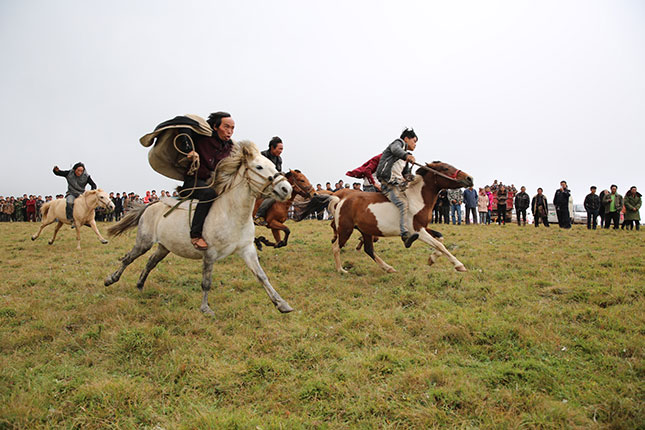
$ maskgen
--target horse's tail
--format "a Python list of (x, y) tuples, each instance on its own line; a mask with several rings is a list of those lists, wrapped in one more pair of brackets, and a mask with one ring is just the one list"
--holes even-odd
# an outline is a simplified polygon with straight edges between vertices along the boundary
[(320, 212), (324, 210), (328, 205), (330, 195), (324, 194), (315, 194), (303, 208), (299, 208), (294, 204), (297, 209), (297, 216), (293, 218), (297, 221), (301, 221), (311, 214), (315, 212)]
[(334, 216), (334, 213), (337, 205), (340, 201), (341, 200), (338, 196), (332, 195), (329, 201), (328, 206), (328, 211), (330, 215)]
[(108, 228), (107, 232), (109, 236), (113, 237), (118, 236), (122, 234), (128, 230), (133, 228), (138, 225), (139, 221), (142, 216), (144, 212), (150, 205), (138, 204), (135, 203), (130, 205), (130, 208), (125, 216), (116, 224)]
[(41, 217), (44, 221), (45, 220), (52, 204), (55, 200), (53, 200), (43, 204), (41, 207)]

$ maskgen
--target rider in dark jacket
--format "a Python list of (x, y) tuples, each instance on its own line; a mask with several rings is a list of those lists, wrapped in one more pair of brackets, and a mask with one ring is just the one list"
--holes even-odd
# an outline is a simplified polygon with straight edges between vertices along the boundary
[(85, 187), (89, 184), (92, 190), (96, 189), (97, 187), (90, 175), (86, 172), (84, 164), (81, 162), (77, 162), (71, 170), (60, 170), (58, 166), (54, 166), (53, 173), (58, 176), (65, 177), (68, 184), (68, 189), (66, 195), (66, 217), (73, 224), (73, 212), (74, 200), (83, 193), (85, 192)]
[[(283, 150), (283, 143), (280, 137), (276, 136), (270, 140), (268, 149), (260, 153), (274, 163), (278, 172), (282, 172), (282, 161), (281, 154)], [(255, 222), (259, 225), (266, 225), (266, 214), (269, 208), (275, 203), (275, 199), (269, 198), (265, 198), (257, 209), (255, 216)]]

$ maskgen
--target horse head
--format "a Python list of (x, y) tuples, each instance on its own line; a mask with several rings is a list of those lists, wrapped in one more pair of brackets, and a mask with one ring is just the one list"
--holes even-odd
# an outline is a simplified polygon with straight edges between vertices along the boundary
[(107, 192), (102, 189), (97, 189), (95, 190), (87, 190), (83, 194), (87, 200), (88, 204), (93, 207), (100, 206), (108, 210), (114, 210), (115, 206), (109, 196)]
[(301, 196), (306, 199), (312, 198), (315, 193), (315, 191), (313, 187), (310, 183), (308, 179), (301, 171), (297, 170), (290, 170), (285, 175), (289, 182), (292, 186), (295, 193)]
[[(262, 155), (255, 144), (249, 141), (238, 142), (239, 150), (236, 155), (243, 159), (243, 163), (246, 167), (246, 177), (250, 187), (256, 193), (272, 197), (279, 201), (286, 201), (291, 197), (292, 187), (285, 175), (277, 171), (274, 164), (267, 158)], [(227, 160), (225, 158), (220, 164)]]
[(434, 161), (431, 163), (427, 163), (415, 172), (423, 177), (425, 182), (433, 181), (440, 189), (450, 189), (473, 186), (474, 182), (472, 176), (461, 170), (456, 168), (450, 164), (439, 161)]

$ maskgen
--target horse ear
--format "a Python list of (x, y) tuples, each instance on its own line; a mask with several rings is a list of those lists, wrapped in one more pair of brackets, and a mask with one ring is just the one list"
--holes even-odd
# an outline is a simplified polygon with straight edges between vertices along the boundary
[(285, 174), (285, 177), (290, 178), (292, 177), (290, 176), (293, 176), (292, 170), (290, 170)]

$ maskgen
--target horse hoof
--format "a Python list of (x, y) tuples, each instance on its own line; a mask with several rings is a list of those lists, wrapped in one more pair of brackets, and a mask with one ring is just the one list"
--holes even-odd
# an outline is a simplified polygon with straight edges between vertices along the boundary
[(215, 314), (209, 306), (203, 306), (201, 307), (200, 308), (201, 312), (209, 316), (215, 316)]
[(283, 301), (278, 304), (277, 305), (278, 310), (282, 313), (288, 313), (293, 311), (293, 308), (285, 301)]
[(275, 248), (280, 248), (286, 246), (286, 243), (282, 242), (278, 242), (275, 246)]
[(103, 244), (107, 244), (110, 242), (107, 240), (102, 240), (101, 243)]
[(32, 241), (35, 241), (36, 239), (33, 235), (31, 238)]
[(106, 278), (104, 282), (104, 286), (106, 286), (106, 287), (114, 283), (115, 282), (112, 277), (107, 277), (109, 278)]
[(459, 272), (467, 272), (467, 270), (463, 264), (459, 266), (457, 266), (456, 265), (455, 270)]
[(392, 268), (388, 268), (386, 271), (388, 272), (386, 273), (395, 273), (397, 272), (396, 269)]
[(53, 241), (48, 241), (48, 245), (52, 245), (53, 243)]
[(350, 273), (346, 270), (341, 268), (337, 270), (339, 272), (337, 273), (346, 274)]

